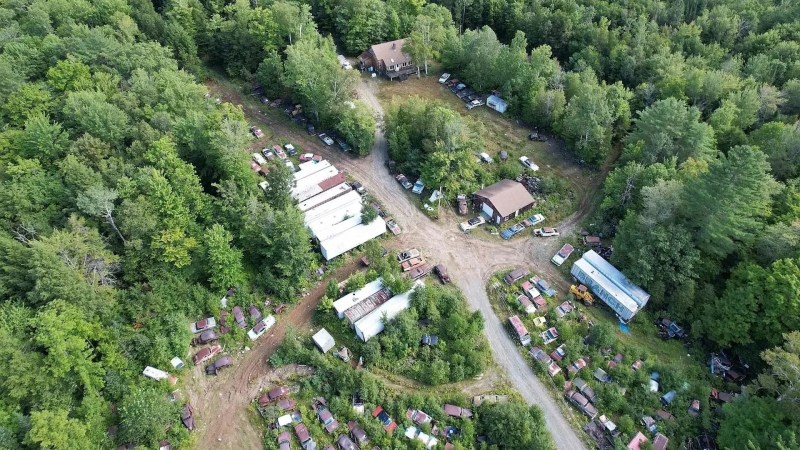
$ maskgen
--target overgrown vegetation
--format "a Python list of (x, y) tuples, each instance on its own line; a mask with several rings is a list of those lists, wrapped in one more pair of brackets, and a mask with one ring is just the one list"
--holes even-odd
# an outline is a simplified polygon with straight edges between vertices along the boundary
[[(458, 428), (452, 439), (456, 449), (474, 449), (477, 435), (486, 437), (486, 443), (478, 444), (480, 449), (501, 448), (517, 450), (554, 448), (547, 431), (541, 411), (536, 407), (529, 407), (513, 396), (508, 403), (491, 404), (487, 403), (472, 409), (474, 416), (470, 419), (456, 419), (443, 415), (442, 406), (445, 402), (470, 408), (469, 400), (461, 394), (434, 394), (424, 389), (410, 394), (394, 392), (367, 370), (355, 370), (347, 363), (342, 362), (331, 355), (323, 355), (310, 346), (310, 338), (290, 332), (270, 361), (274, 365), (293, 363), (306, 364), (314, 367), (315, 373), (311, 376), (298, 381), (300, 389), (293, 397), (297, 400), (306, 423), (319, 444), (332, 441), (332, 436), (326, 434), (313, 413), (308, 411), (312, 398), (324, 395), (334, 416), (343, 428), (349, 420), (356, 420), (366, 432), (371, 444), (386, 449), (422, 448), (420, 442), (408, 440), (402, 432), (413, 423), (405, 416), (407, 409), (420, 409), (435, 419), (440, 430), (449, 425)], [(380, 422), (368, 414), (379, 404), (400, 425), (393, 434), (387, 433)], [(270, 430), (265, 437), (265, 448), (277, 448), (277, 430)], [(365, 414), (357, 414), (351, 406), (355, 397), (364, 403)], [(426, 433), (431, 434), (431, 423), (418, 426)]]
[[(141, 376), (146, 365), (167, 369), (173, 356), (187, 357), (190, 336), (187, 319), (196, 320), (218, 312), (219, 300), (231, 286), (238, 290), (229, 306), (259, 304), (266, 291), (288, 302), (305, 286), (308, 272), (316, 264), (302, 220), (294, 205), (267, 204), (247, 163), (248, 127), (240, 110), (205, 99), (205, 90), (173, 60), (173, 49), (188, 69), (198, 69), (196, 53), (181, 53), (173, 25), (165, 25), (165, 39), (177, 47), (168, 49), (148, 39), (146, 34), (164, 23), (147, 2), (27, 1), (3, 4), (1, 25), (8, 38), (2, 43), (0, 101), (2, 116), (0, 176), (0, 337), (6, 369), (0, 384), (0, 448), (111, 448), (128, 442), (153, 447), (164, 438), (180, 449), (190, 442), (177, 414), (181, 405), (166, 400), (171, 387)], [(118, 434), (106, 433), (114, 425)]]

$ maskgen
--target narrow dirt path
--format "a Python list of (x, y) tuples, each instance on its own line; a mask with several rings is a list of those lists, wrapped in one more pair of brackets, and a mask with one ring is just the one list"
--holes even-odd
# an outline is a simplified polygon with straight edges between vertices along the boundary
[[(322, 282), (285, 315), (277, 317), (277, 323), (267, 334), (254, 343), (249, 351), (234, 356), (234, 366), (216, 377), (206, 376), (202, 365), (193, 368), (190, 382), (186, 386), (188, 401), (192, 403), (198, 419), (198, 449), (255, 449), (263, 447), (263, 438), (258, 428), (251, 425), (250, 420), (254, 415), (250, 406), (253, 399), (257, 397), (263, 388), (271, 386), (295, 373), (306, 373), (307, 369), (294, 366), (272, 369), (266, 362), (282, 341), (288, 328), (307, 329), (319, 301), (324, 294), (326, 283)], [(338, 280), (343, 280), (358, 269), (360, 263), (356, 260), (336, 270), (332, 276)]]
[[(569, 285), (562, 275), (549, 261), (559, 247), (558, 239), (517, 238), (509, 242), (486, 236), (482, 229), (468, 235), (459, 231), (453, 212), (444, 211), (445, 218), (437, 222), (426, 217), (412, 201), (410, 192), (403, 190), (386, 169), (384, 164), (388, 158), (387, 143), (380, 125), (376, 132), (376, 141), (370, 156), (357, 159), (325, 145), (296, 126), (270, 117), (242, 100), (241, 94), (221, 86), (209, 84), (211, 91), (230, 103), (241, 104), (250, 120), (268, 125), (276, 134), (289, 137), (306, 151), (320, 154), (359, 181), (384, 204), (403, 229), (403, 233), (388, 243), (392, 248), (417, 247), (428, 257), (447, 266), (455, 284), (463, 291), (471, 307), (481, 312), (485, 319), (485, 332), (496, 361), (529, 404), (536, 404), (542, 408), (547, 424), (557, 448), (565, 450), (581, 449), (585, 447), (578, 434), (563, 417), (558, 405), (518, 351), (518, 346), (508, 335), (503, 324), (493, 312), (486, 291), (486, 283), (492, 274), (504, 268), (525, 265), (543, 276), (564, 293)], [(234, 382), (226, 382), (221, 386), (212, 386), (209, 392), (237, 392), (237, 386), (246, 386), (247, 395), (227, 401), (231, 405), (219, 413), (236, 431), (246, 418), (243, 407), (234, 403), (246, 403), (254, 397), (263, 378), (266, 371), (264, 360), (274, 349), (285, 331), (278, 325), (268, 341), (259, 343), (257, 363), (262, 367), (253, 380), (248, 376), (241, 376)], [(563, 235), (570, 235), (591, 210), (592, 201), (608, 169), (588, 177), (579, 194), (578, 210), (557, 225)], [(376, 95), (380, 81), (362, 78), (358, 87), (359, 98), (371, 107), (382, 125), (383, 109)], [(224, 432), (227, 427), (215, 426), (216, 430), (204, 432), (200, 448), (235, 448), (217, 441), (219, 436), (229, 436), (237, 431)], [(301, 325), (311, 319), (299, 313), (297, 317), (282, 321)], [(250, 369), (243, 369), (236, 372), (250, 373)], [(231, 417), (241, 414), (242, 418)]]

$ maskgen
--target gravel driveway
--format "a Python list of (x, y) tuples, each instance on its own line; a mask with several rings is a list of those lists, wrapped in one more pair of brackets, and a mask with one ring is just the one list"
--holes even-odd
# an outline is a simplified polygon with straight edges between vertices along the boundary
[[(517, 345), (508, 335), (503, 325), (491, 308), (486, 291), (486, 282), (493, 273), (503, 268), (523, 264), (546, 277), (563, 292), (568, 286), (562, 275), (549, 261), (560, 245), (557, 239), (518, 238), (510, 241), (477, 236), (484, 231), (476, 231), (471, 235), (458, 231), (456, 216), (448, 210), (440, 221), (433, 221), (427, 218), (412, 201), (411, 194), (403, 189), (387, 172), (384, 163), (388, 159), (386, 141), (382, 131), (378, 129), (373, 153), (366, 158), (354, 159), (326, 149), (322, 151), (328, 159), (363, 183), (368, 190), (384, 204), (403, 229), (403, 233), (391, 242), (393, 247), (415, 246), (436, 263), (445, 263), (454, 282), (463, 292), (472, 308), (480, 310), (485, 319), (485, 331), (495, 359), (506, 371), (527, 402), (541, 407), (557, 448), (567, 450), (585, 448), (577, 433), (563, 417), (556, 402), (520, 354)], [(383, 110), (375, 95), (376, 80), (362, 79), (358, 87), (359, 98), (372, 107), (380, 120)], [(559, 225), (562, 234), (567, 235), (574, 231), (575, 225), (585, 212), (580, 211)]]

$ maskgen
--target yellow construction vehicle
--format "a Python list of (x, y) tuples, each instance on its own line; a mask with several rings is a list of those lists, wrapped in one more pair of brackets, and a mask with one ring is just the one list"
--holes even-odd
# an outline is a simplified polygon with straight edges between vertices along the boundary
[(587, 306), (594, 304), (594, 299), (593, 295), (589, 292), (587, 287), (582, 284), (577, 285), (571, 285), (570, 289), (570, 293), (574, 295), (577, 299), (582, 300)]

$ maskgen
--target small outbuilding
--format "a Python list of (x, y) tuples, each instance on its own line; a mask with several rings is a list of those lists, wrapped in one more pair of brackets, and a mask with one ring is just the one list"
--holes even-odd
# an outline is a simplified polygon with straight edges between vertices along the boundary
[(512, 180), (501, 180), (499, 182), (478, 191), (473, 195), (474, 206), (484, 214), (489, 217), (490, 221), (495, 224), (501, 224), (511, 219), (518, 217), (518, 215), (531, 209), (536, 201), (522, 184)]
[(327, 353), (331, 349), (335, 347), (335, 341), (331, 334), (324, 328), (321, 328), (312, 338), (315, 344), (323, 353)]
[(506, 112), (508, 105), (506, 101), (496, 95), (490, 95), (487, 99), (486, 104), (488, 107), (502, 114)]

